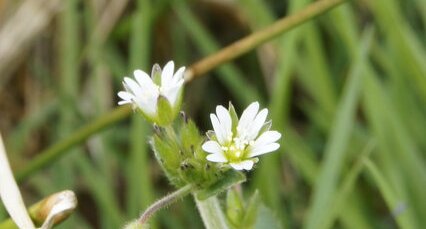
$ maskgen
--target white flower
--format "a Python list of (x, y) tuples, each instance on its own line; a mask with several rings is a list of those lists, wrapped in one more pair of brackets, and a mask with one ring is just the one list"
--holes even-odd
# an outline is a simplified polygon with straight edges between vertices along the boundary
[(159, 98), (162, 97), (166, 99), (170, 105), (173, 111), (179, 110), (181, 94), (184, 82), (183, 75), (184, 75), (185, 67), (180, 68), (174, 73), (174, 61), (169, 61), (165, 66), (163, 70), (157, 65), (153, 66), (151, 77), (143, 71), (139, 70), (134, 70), (134, 76), (136, 80), (126, 77), (124, 79), (123, 84), (126, 91), (119, 91), (118, 96), (123, 100), (118, 102), (119, 105), (128, 104), (132, 104), (134, 108), (139, 108), (143, 113), (146, 116), (152, 121), (158, 121), (159, 114), (158, 104)]
[(254, 164), (258, 161), (257, 156), (277, 150), (280, 146), (276, 141), (280, 139), (281, 135), (278, 131), (269, 131), (269, 122), (265, 122), (269, 111), (265, 108), (259, 112), (259, 102), (254, 102), (245, 109), (239, 121), (231, 104), (229, 110), (222, 106), (216, 106), (216, 114), (210, 114), (211, 121), (214, 129), (215, 137), (206, 142), (202, 145), (202, 149), (211, 154), (207, 155), (207, 160), (214, 162), (226, 163), (237, 170), (251, 170)]
[[(17, 226), (22, 229), (36, 229), (27, 211), (23, 201), (18, 187), (12, 173), (1, 137), (0, 135), (0, 196), (3, 203), (10, 216)], [(59, 218), (63, 218), (64, 214), (71, 211), (76, 208), (77, 202), (76, 197), (72, 191), (64, 191), (50, 196), (44, 203), (51, 203), (48, 215), (40, 229), (48, 229), (52, 227), (54, 223), (58, 221)]]

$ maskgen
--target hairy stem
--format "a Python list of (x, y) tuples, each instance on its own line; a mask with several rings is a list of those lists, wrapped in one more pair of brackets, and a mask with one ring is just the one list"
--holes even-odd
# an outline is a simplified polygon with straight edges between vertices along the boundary
[(192, 189), (192, 185), (186, 185), (178, 190), (156, 201), (155, 203), (148, 207), (138, 220), (139, 224), (142, 225), (146, 223), (151, 217), (151, 216), (159, 210), (163, 208), (180, 199), (190, 193)]
[(206, 229), (215, 229), (219, 228), (223, 229), (227, 229), (229, 228), (226, 222), (223, 212), (220, 207), (219, 202), (216, 196), (213, 196), (205, 200), (198, 200), (196, 196), (194, 196), (195, 201)]

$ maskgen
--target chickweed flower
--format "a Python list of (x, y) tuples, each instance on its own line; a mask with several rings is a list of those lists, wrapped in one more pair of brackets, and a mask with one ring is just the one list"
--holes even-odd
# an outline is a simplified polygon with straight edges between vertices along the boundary
[(259, 102), (254, 102), (245, 109), (239, 120), (231, 103), (228, 110), (222, 106), (216, 106), (216, 114), (210, 114), (212, 125), (214, 130), (214, 134), (209, 136), (210, 139), (202, 145), (202, 149), (210, 154), (206, 156), (209, 161), (229, 164), (233, 168), (237, 170), (251, 170), (253, 166), (258, 160), (257, 156), (277, 150), (281, 146), (275, 142), (281, 138), (281, 134), (276, 131), (270, 131), (271, 121), (266, 122), (268, 109), (264, 108), (259, 113)]
[(165, 65), (163, 71), (156, 63), (152, 69), (151, 78), (146, 72), (139, 70), (134, 70), (134, 76), (135, 80), (125, 76), (123, 83), (125, 91), (119, 91), (118, 96), (123, 100), (118, 102), (119, 105), (128, 104), (132, 104), (134, 108), (139, 110), (147, 120), (158, 124), (159, 125), (165, 125), (173, 121), (180, 109), (184, 80), (183, 78), (185, 67), (181, 67), (174, 73), (174, 61), (170, 61)]

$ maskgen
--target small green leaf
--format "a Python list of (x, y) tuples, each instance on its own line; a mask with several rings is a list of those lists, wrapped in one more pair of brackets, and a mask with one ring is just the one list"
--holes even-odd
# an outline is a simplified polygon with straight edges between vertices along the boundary
[(241, 194), (237, 189), (233, 188), (232, 188), (228, 190), (226, 200), (226, 207), (227, 205), (226, 213), (229, 221), (235, 226), (239, 228), (241, 225), (242, 220), (244, 216), (244, 205), (243, 200)]
[(244, 216), (242, 224), (243, 226), (244, 224), (245, 228), (253, 228), (254, 223), (255, 224), (257, 216), (259, 209), (260, 204), (261, 206), (261, 202), (258, 190), (256, 190), (251, 197), (245, 209), (246, 210)]
[(208, 188), (198, 191), (197, 195), (197, 199), (204, 200), (210, 197), (218, 194), (226, 190), (234, 185), (245, 181), (246, 180), (246, 176), (242, 173), (234, 170), (227, 170), (219, 180), (208, 187)]
[(260, 204), (256, 220), (256, 223), (254, 229), (281, 229), (282, 227), (279, 222), (274, 216), (273, 212), (262, 204)]

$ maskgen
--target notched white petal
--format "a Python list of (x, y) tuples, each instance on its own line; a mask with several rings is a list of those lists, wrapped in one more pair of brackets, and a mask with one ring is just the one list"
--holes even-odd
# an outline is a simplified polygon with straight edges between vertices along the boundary
[(248, 136), (248, 140), (252, 140), (258, 136), (259, 134), (260, 129), (261, 129), (265, 122), (268, 114), (268, 109), (264, 108), (256, 115), (251, 126), (247, 131), (248, 131), (247, 136)]
[(123, 91), (119, 91), (117, 95), (122, 99), (127, 101), (131, 101), (131, 99), (135, 96), (131, 94), (131, 93)]
[(239, 134), (247, 134), (247, 130), (252, 124), (254, 119), (257, 114), (259, 107), (259, 103), (257, 102), (253, 102), (244, 110), (239, 121), (237, 128)]
[(183, 80), (184, 74), (186, 68), (184, 67), (180, 67), (176, 72), (173, 77), (173, 81), (176, 83), (180, 81), (181, 80)]
[(134, 75), (136, 80), (140, 86), (149, 84), (149, 85), (153, 84), (153, 82), (151, 78), (147, 73), (139, 69), (134, 71)]
[(221, 125), (216, 115), (214, 114), (210, 114), (210, 118), (212, 123), (213, 128), (216, 134), (217, 139), (220, 144), (224, 144), (226, 140), (226, 134)]
[(217, 162), (222, 163), (227, 162), (227, 160), (225, 156), (221, 153), (215, 153), (207, 155), (206, 159), (209, 161), (213, 162)]
[(209, 153), (222, 153), (221, 146), (215, 141), (209, 141), (205, 142), (202, 146), (202, 149), (205, 151)]
[(165, 66), (162, 72), (161, 79), (161, 84), (164, 85), (169, 85), (169, 84), (173, 82), (171, 82), (173, 75), (174, 67), (174, 63), (173, 61), (169, 61)]
[(243, 167), (241, 163), (229, 163), (230, 166), (236, 170), (243, 170)]
[(258, 147), (254, 147), (250, 150), (249, 155), (249, 157), (255, 157), (264, 154), (272, 152), (276, 150), (280, 147), (280, 144), (276, 143), (272, 143)]
[(247, 160), (243, 161), (240, 163), (243, 168), (243, 169), (247, 170), (251, 170), (253, 168), (254, 162), (251, 160)]
[(223, 134), (227, 141), (229, 136), (232, 136), (232, 122), (231, 117), (228, 110), (225, 107), (221, 106), (217, 106), (216, 109), (216, 113), (221, 126), (225, 133)]
[(267, 131), (263, 133), (257, 138), (252, 146), (253, 147), (260, 147), (267, 144), (272, 143), (280, 139), (282, 134), (277, 131)]

